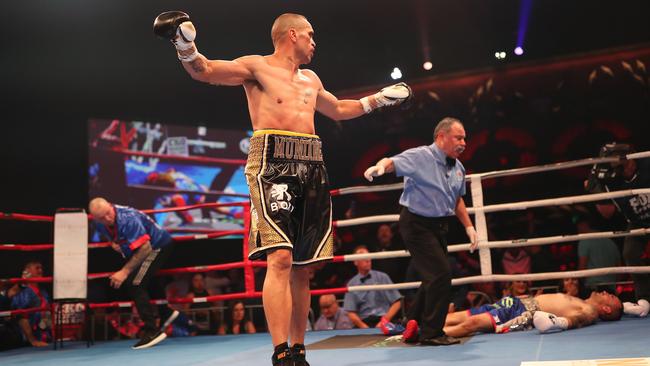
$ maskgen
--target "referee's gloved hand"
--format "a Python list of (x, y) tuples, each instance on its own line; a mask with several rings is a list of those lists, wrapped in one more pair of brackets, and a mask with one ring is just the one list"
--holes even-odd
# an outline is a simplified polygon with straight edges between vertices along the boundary
[(478, 248), (478, 235), (474, 227), (473, 226), (469, 226), (464, 229), (466, 229), (466, 233), (470, 241), (470, 253), (471, 253)]
[(372, 182), (374, 177), (382, 176), (385, 172), (385, 169), (383, 165), (376, 165), (369, 167), (364, 173), (364, 177), (370, 182)]

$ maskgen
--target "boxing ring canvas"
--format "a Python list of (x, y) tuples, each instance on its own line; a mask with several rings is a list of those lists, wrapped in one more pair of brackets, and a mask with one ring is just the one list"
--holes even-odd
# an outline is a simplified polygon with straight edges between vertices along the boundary
[[(481, 334), (465, 339), (460, 345), (437, 347), (405, 345), (382, 336), (370, 336), (379, 334), (377, 329), (363, 330), (329, 331), (307, 332), (306, 341), (308, 352), (308, 360), (312, 366), (386, 366), (398, 364), (402, 366), (433, 365), (483, 366), (488, 365), (500, 366), (519, 365), (531, 366), (544, 365), (650, 365), (650, 317), (642, 318), (623, 317), (621, 321), (611, 322), (600, 322), (592, 326), (551, 334), (539, 334), (536, 330), (503, 334)], [(63, 349), (56, 351), (49, 348), (24, 348), (0, 353), (0, 365), (90, 365), (95, 366), (123, 364), (256, 366), (270, 364), (271, 342), (268, 332), (253, 335), (203, 336), (180, 338), (171, 338), (153, 348), (135, 351), (130, 348), (134, 340), (99, 342), (89, 349), (82, 343), (67, 343)], [(333, 342), (327, 340), (338, 337), (349, 337), (349, 341)], [(593, 360), (589, 362), (569, 362), (578, 360)], [(374, 342), (367, 341), (374, 338), (380, 341)]]

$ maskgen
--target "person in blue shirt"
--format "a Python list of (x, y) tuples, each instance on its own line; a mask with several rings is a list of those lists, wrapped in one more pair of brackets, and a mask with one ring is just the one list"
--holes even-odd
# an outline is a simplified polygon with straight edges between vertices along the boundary
[[(127, 262), (122, 268), (110, 276), (110, 283), (113, 288), (120, 288), (124, 283), (129, 294), (132, 298), (144, 324), (140, 341), (131, 348), (136, 349), (148, 348), (160, 342), (166, 338), (166, 334), (155, 326), (154, 310), (147, 289), (150, 280), (170, 255), (172, 250), (172, 238), (170, 234), (157, 225), (149, 216), (135, 209), (129, 207), (111, 204), (106, 199), (97, 197), (90, 201), (89, 210), (96, 224), (97, 229), (101, 236), (112, 242), (112, 248), (123, 256)], [(170, 316), (175, 317), (179, 313), (175, 312)]]
[(439, 122), (434, 131), (434, 144), (412, 148), (390, 158), (384, 158), (366, 170), (364, 175), (370, 182), (375, 177), (391, 172), (404, 177), (404, 189), (399, 201), (402, 207), (399, 221), (400, 231), (405, 245), (411, 255), (412, 264), (422, 281), (412, 305), (407, 314), (408, 321), (403, 336), (403, 341), (411, 343), (419, 342), (425, 345), (447, 345), (459, 343), (457, 339), (447, 336), (443, 330), (451, 296), (451, 271), (447, 256), (447, 235), (450, 218), (455, 215), (462, 223), (471, 242), (471, 250), (478, 246), (478, 237), (468, 214), (462, 197), (465, 193), (465, 170), (458, 158), (465, 148), (465, 131), (462, 123), (458, 119), (447, 117)]
[[(23, 340), (35, 347), (45, 347), (52, 339), (52, 318), (49, 309), (44, 311), (34, 312), (18, 316), (18, 324), (22, 333)], [(48, 308), (51, 300), (47, 290), (36, 283), (29, 283), (22, 286), (22, 289), (11, 298), (11, 309)], [(22, 278), (43, 277), (43, 268), (41, 263), (37, 261), (29, 261), (24, 267), (22, 274)]]
[(319, 305), (321, 313), (314, 326), (314, 330), (352, 329), (353, 325), (346, 311), (341, 308), (338, 303), (335, 295), (331, 294), (320, 295), (319, 301)]
[[(381, 323), (386, 323), (391, 321), (401, 308), (401, 294), (396, 290), (378, 290), (374, 291), (363, 291), (347, 292), (344, 297), (344, 308), (353, 324), (358, 328), (381, 327)], [(353, 261), (359, 272), (349, 280), (347, 284), (348, 287), (366, 285), (379, 285), (394, 284), (386, 273), (380, 271), (372, 270), (371, 259)], [(369, 252), (365, 246), (361, 245), (354, 249), (354, 254), (365, 254)]]

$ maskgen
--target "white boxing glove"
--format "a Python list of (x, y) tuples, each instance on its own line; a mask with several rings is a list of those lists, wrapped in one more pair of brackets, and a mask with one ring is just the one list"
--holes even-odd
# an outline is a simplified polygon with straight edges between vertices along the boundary
[(650, 311), (650, 303), (644, 299), (640, 299), (637, 303), (627, 302), (623, 302), (623, 310), (625, 314), (630, 315), (641, 317), (647, 316)]
[(363, 108), (366, 113), (370, 113), (375, 109), (385, 106), (391, 106), (400, 104), (411, 98), (413, 94), (411, 88), (405, 83), (401, 82), (384, 88), (374, 95), (365, 97), (360, 99)]
[(536, 329), (541, 333), (545, 333), (555, 331), (567, 330), (569, 326), (568, 319), (563, 317), (558, 317), (554, 314), (542, 311), (536, 311), (533, 316), (533, 323)]
[(477, 249), (478, 245), (478, 235), (474, 227), (473, 226), (469, 226), (465, 228), (466, 232), (467, 235), (470, 241), (470, 253), (474, 253), (472, 252)]
[(196, 37), (196, 30), (194, 26), (189, 20), (180, 24), (177, 29), (177, 36), (172, 41), (178, 52), (178, 59), (185, 62), (191, 62), (199, 56), (199, 53), (195, 45), (194, 40)]
[(382, 176), (385, 172), (385, 169), (383, 165), (376, 165), (369, 167), (364, 173), (364, 177), (370, 182), (372, 182), (374, 177)]
[(154, 33), (160, 37), (170, 40), (176, 47), (179, 59), (186, 62), (192, 61), (197, 58), (199, 54), (194, 43), (196, 36), (196, 30), (188, 15), (181, 11), (169, 11), (159, 14), (154, 21), (153, 28)]

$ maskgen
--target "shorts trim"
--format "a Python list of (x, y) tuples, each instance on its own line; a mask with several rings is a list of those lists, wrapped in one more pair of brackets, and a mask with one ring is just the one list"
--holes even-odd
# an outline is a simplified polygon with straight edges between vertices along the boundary
[(333, 255), (332, 257), (316, 257), (308, 260), (302, 261), (297, 261), (293, 262), (293, 265), (298, 266), (310, 265), (311, 264), (324, 261), (329, 261), (333, 259)]
[[(262, 156), (262, 163), (261, 168), (256, 177), (259, 190), (263, 216), (267, 223), (288, 243), (293, 247), (289, 238), (283, 230), (278, 227), (271, 217), (268, 216), (267, 212), (265, 192), (263, 188), (262, 180), (261, 180), (263, 172), (266, 170), (267, 160), (267, 154), (265, 153)], [(263, 148), (265, 152), (268, 143), (269, 134), (264, 135), (264, 141)]]
[(257, 248), (248, 253), (248, 258), (251, 259), (257, 259), (255, 258), (268, 250), (282, 248), (293, 249), (293, 245), (289, 243), (280, 243), (278, 244), (270, 245), (262, 247)]
[(273, 129), (260, 129), (262, 130), (258, 130), (254, 131), (253, 136), (258, 136), (271, 134), (278, 135), (293, 136), (304, 137), (315, 138), (319, 139), (318, 135), (302, 133), (290, 131)]
[(312, 260), (316, 260), (319, 256), (320, 252), (322, 251), (324, 246), (327, 242), (332, 232), (332, 207), (331, 196), (330, 198), (330, 213), (329, 217), (328, 228), (319, 245), (315, 251)]

